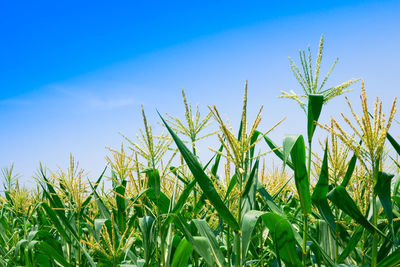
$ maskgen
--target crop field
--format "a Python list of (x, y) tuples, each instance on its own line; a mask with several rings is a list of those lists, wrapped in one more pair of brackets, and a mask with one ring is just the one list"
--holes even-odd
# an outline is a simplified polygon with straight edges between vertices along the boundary
[[(247, 105), (247, 82), (244, 91), (241, 118), (229, 118), (240, 126), (235, 130), (215, 106), (209, 106), (207, 113), (200, 114), (199, 109), (190, 105), (183, 90), (182, 95), (185, 109), (179, 117), (159, 113), (159, 121), (165, 131), (158, 135), (154, 134), (142, 106), (143, 127), (135, 139), (123, 134), (121, 147), (109, 148), (108, 163), (100, 177), (88, 177), (71, 155), (69, 168), (52, 171), (41, 165), (34, 175), (36, 185), (29, 189), (22, 184), (21, 179), (12, 166), (1, 169), (2, 191), (0, 198), (0, 266), (193, 266), (381, 266), (400, 266), (400, 222), (399, 133), (391, 132), (391, 125), (396, 123), (396, 99), (391, 103), (384, 103), (368, 95), (368, 85), (361, 80), (352, 79), (328, 88), (326, 83), (337, 61), (333, 63), (326, 74), (320, 73), (324, 44), (322, 36), (316, 57), (312, 57), (311, 50), (301, 51), (299, 59), (290, 59), (290, 66), (299, 85), (297, 91), (281, 92), (281, 96), (304, 112), (304, 135), (284, 135), (280, 144), (270, 137), (280, 121), (268, 130), (259, 130), (262, 108), (253, 121), (248, 122)], [(355, 88), (360, 92), (360, 108), (346, 99), (348, 106), (341, 118), (333, 116), (329, 124), (318, 123), (320, 116), (331, 117), (323, 111), (332, 98), (343, 95)], [(207, 142), (208, 138), (218, 139), (218, 146), (210, 147), (213, 155), (207, 159), (200, 159), (198, 142)], [(211, 122), (218, 131), (211, 130)]]

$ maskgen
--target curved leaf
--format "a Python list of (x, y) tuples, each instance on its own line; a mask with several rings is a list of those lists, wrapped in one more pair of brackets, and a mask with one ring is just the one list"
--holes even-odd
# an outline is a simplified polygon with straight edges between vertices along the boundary
[(350, 196), (344, 187), (340, 186), (336, 186), (335, 188), (328, 193), (327, 198), (333, 202), (336, 206), (363, 226), (369, 231), (374, 234), (377, 230), (362, 214), (356, 204)]
[(175, 142), (185, 161), (197, 182), (210, 202), (214, 207), (222, 218), (235, 230), (239, 230), (239, 226), (237, 222), (229, 210), (221, 199), (218, 193), (215, 189), (213, 184), (209, 177), (206, 175), (201, 165), (196, 158), (179, 138), (172, 130), (165, 121), (160, 114), (159, 115)]
[(264, 214), (265, 212), (255, 210), (251, 210), (244, 214), (244, 215), (242, 219), (241, 232), (241, 237), (242, 257), (242, 264), (244, 264), (246, 260), (246, 257), (249, 246), (254, 228), (255, 227), (260, 216)]
[(306, 164), (305, 148), (304, 139), (302, 135), (287, 135), (283, 142), (283, 146), (285, 158), (290, 154), (294, 168), (295, 180), (296, 188), (298, 192), (300, 200), (302, 211), (304, 215), (311, 213), (311, 197), (310, 192), (309, 179), (307, 171)]
[[(348, 167), (345, 174), (344, 178), (341, 184), (341, 186), (346, 187), (348, 184), (351, 178), (354, 171), (356, 165), (357, 157), (355, 153), (354, 154), (351, 159), (348, 165)], [(360, 145), (361, 145), (362, 141), (359, 141)]]
[(188, 266), (188, 262), (193, 250), (193, 246), (190, 243), (186, 238), (183, 238), (179, 243), (178, 247), (177, 247), (172, 260), (171, 267), (177, 267), (184, 266)]
[(287, 158), (285, 160), (285, 157), (283, 151), (280, 149), (278, 147), (270, 138), (265, 135), (264, 138), (265, 141), (270, 148), (276, 156), (277, 156), (283, 161), (285, 165), (289, 166), (290, 168), (294, 170), (294, 167), (291, 161)]
[(288, 221), (279, 215), (274, 213), (268, 212), (260, 216), (268, 229), (269, 229), (272, 239), (277, 250), (276, 252), (279, 253), (280, 258), (284, 261), (286, 265), (291, 266), (303, 266), (297, 254), (296, 249), (296, 243), (291, 225)]
[(374, 191), (378, 196), (388, 220), (390, 232), (392, 236), (392, 239), (395, 240), (396, 238), (393, 228), (393, 215), (391, 197), (391, 182), (394, 175), (385, 173), (386, 172), (379, 172), (376, 184), (374, 187)]
[(395, 150), (396, 151), (399, 156), (400, 154), (400, 144), (397, 142), (395, 140), (388, 132), (387, 134), (387, 138), (392, 145)]
[(327, 144), (326, 142), (324, 155), (320, 173), (318, 181), (315, 187), (311, 198), (314, 204), (318, 209), (320, 213), (324, 219), (335, 233), (336, 227), (335, 218), (329, 206), (326, 196), (329, 190), (329, 174), (328, 169), (327, 148)]
[(324, 100), (324, 96), (320, 94), (309, 94), (308, 97), (308, 106), (307, 121), (308, 141), (310, 144), (316, 128), (316, 126), (315, 122), (318, 121), (322, 108)]
[(386, 257), (381, 261), (378, 264), (378, 266), (383, 267), (390, 267), (399, 266), (400, 262), (400, 249), (397, 249), (387, 257)]
[(225, 260), (225, 258), (221, 251), (217, 241), (214, 234), (205, 220), (194, 219), (193, 221), (201, 236), (202, 236), (206, 239), (209, 244), (212, 254), (218, 266), (224, 266), (226, 265)]

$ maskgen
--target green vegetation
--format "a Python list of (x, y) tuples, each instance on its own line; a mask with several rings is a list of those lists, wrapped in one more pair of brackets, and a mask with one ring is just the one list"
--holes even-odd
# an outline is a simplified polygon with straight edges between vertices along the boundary
[[(2, 169), (4, 193), (0, 199), (0, 266), (256, 266), (400, 266), (400, 191), (399, 166), (400, 145), (389, 132), (396, 110), (396, 99), (392, 105), (389, 115), (385, 116), (382, 103), (377, 99), (372, 112), (368, 110), (366, 92), (361, 81), (361, 116), (348, 102), (354, 122), (344, 115), (350, 133), (333, 118), (329, 126), (318, 123), (324, 105), (332, 98), (347, 92), (350, 85), (355, 84), (358, 80), (353, 79), (328, 89), (323, 88), (337, 61), (333, 65), (320, 84), (319, 77), (323, 46), (322, 37), (314, 69), (310, 52), (300, 51), (301, 69), (290, 59), (291, 67), (305, 94), (282, 92), (281, 97), (294, 99), (305, 113), (307, 135), (286, 135), (280, 147), (269, 138), (269, 133), (282, 122), (275, 123), (267, 132), (258, 129), (261, 119), (261, 108), (252, 125), (247, 122), (247, 82), (244, 91), (243, 106), (239, 129), (235, 132), (228, 122), (223, 121), (216, 106), (209, 107), (210, 112), (202, 117), (198, 108), (194, 113), (183, 92), (185, 120), (168, 115), (160, 115), (161, 122), (166, 131), (155, 137), (142, 107), (144, 128), (137, 137), (136, 142), (123, 135), (127, 143), (118, 149), (109, 148), (108, 165), (97, 179), (89, 179), (71, 155), (69, 169), (52, 172), (41, 166), (35, 176), (37, 187), (31, 191), (19, 184), (19, 177), (11, 167)], [(198, 157), (198, 141), (217, 135), (220, 145), (212, 150), (214, 155), (207, 161), (201, 163)], [(326, 140), (319, 142), (324, 152), (322, 157), (312, 150), (314, 134), (317, 130), (326, 135)], [(270, 156), (275, 156), (281, 165), (266, 162)], [(212, 122), (218, 126), (218, 131), (212, 132), (208, 127)], [(111, 182), (110, 189), (103, 185), (107, 179)]]

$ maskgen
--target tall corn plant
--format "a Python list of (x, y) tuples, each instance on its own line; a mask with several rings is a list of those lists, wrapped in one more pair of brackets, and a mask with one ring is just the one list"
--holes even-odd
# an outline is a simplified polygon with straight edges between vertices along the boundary
[[(359, 129), (351, 123), (349, 119), (342, 114), (344, 119), (354, 132), (354, 133), (362, 142), (357, 142), (353, 136), (346, 133), (336, 120), (333, 120), (333, 127), (324, 127), (333, 134), (339, 137), (345, 144), (351, 148), (367, 171), (366, 179), (368, 180), (371, 187), (368, 189), (372, 192), (372, 224), (373, 228), (378, 228), (378, 214), (377, 201), (376, 196), (380, 197), (381, 203), (385, 208), (390, 224), (392, 220), (392, 212), (391, 207), (386, 206), (387, 200), (387, 193), (390, 193), (390, 181), (394, 177), (382, 172), (382, 159), (384, 151), (384, 146), (387, 135), (396, 111), (396, 98), (393, 102), (387, 121), (382, 110), (382, 103), (377, 99), (374, 105), (374, 111), (371, 120), (367, 105), (367, 100), (363, 81), (362, 83), (362, 90), (361, 101), (363, 114), (361, 118), (355, 114), (349, 100), (348, 102), (350, 109)], [(379, 235), (378, 231), (373, 231), (373, 241), (371, 251), (371, 266), (377, 266), (378, 256), (378, 249)], [(330, 193), (330, 197), (334, 199), (338, 197), (343, 187), (337, 187)]]
[[(279, 215), (269, 212), (265, 213), (257, 210), (255, 195), (257, 187), (258, 159), (254, 155), (254, 147), (257, 142), (261, 140), (264, 136), (259, 137), (256, 133), (256, 129), (260, 121), (260, 110), (253, 125), (248, 134), (246, 117), (247, 107), (247, 82), (246, 84), (243, 105), (240, 131), (237, 138), (234, 134), (225, 124), (222, 120), (217, 109), (211, 108), (214, 117), (220, 125), (220, 128), (223, 136), (219, 135), (219, 139), (226, 152), (225, 154), (220, 151), (216, 151), (216, 153), (223, 156), (235, 165), (235, 179), (231, 179), (232, 186), (237, 187), (240, 196), (236, 205), (237, 211), (230, 210), (229, 205), (223, 201), (215, 188), (211, 178), (205, 173), (203, 168), (194, 155), (185, 145), (170, 127), (166, 121), (160, 116), (175, 142), (185, 161), (204, 194), (218, 213), (221, 218), (227, 225), (229, 229), (227, 235), (230, 236), (229, 230), (233, 231), (235, 238), (233, 252), (227, 253), (235, 256), (233, 262), (235, 266), (242, 266), (245, 262), (246, 254), (253, 230), (260, 217), (263, 220), (265, 225), (269, 228), (276, 243), (277, 247), (277, 252), (285, 262), (299, 265), (299, 260), (296, 261), (294, 234), (290, 225), (286, 220)], [(208, 263), (215, 263), (220, 266), (224, 266), (230, 263), (230, 258), (227, 263), (224, 259), (214, 235), (208, 225), (203, 221), (199, 221), (193, 220), (203, 241), (204, 237), (206, 242), (204, 244), (184, 230), (185, 236), (192, 244), (195, 250), (206, 259)], [(204, 252), (207, 248), (213, 251), (214, 261), (207, 256)], [(285, 233), (288, 235), (286, 240), (278, 239)], [(281, 227), (276, 228), (274, 223), (280, 223)], [(254, 164), (250, 163), (255, 160)]]
[[(388, 173), (400, 169), (397, 158), (392, 160), (395, 168), (387, 168), (390, 155), (385, 147), (386, 138), (400, 156), (400, 146), (388, 131), (396, 109), (394, 102), (388, 118), (384, 116), (381, 103), (377, 101), (373, 112), (368, 112), (365, 90), (362, 82), (362, 116), (358, 116), (349, 105), (356, 124), (343, 116), (354, 134), (347, 134), (336, 120), (332, 120), (330, 125), (319, 125), (331, 133), (330, 142), (320, 142), (325, 152), (321, 160), (310, 148), (323, 105), (332, 98), (348, 91), (348, 86), (357, 80), (352, 80), (334, 87), (323, 89), (335, 63), (321, 83), (319, 77), (323, 46), (322, 37), (314, 69), (310, 50), (300, 52), (300, 68), (291, 60), (291, 67), (305, 94), (282, 93), (282, 97), (288, 97), (299, 103), (307, 118), (307, 139), (301, 135), (285, 136), (282, 147), (277, 147), (267, 135), (272, 129), (263, 133), (257, 130), (261, 119), (261, 109), (252, 125), (247, 123), (247, 81), (245, 90), (238, 134), (221, 117), (219, 110), (213, 106), (203, 118), (197, 108), (195, 113), (182, 90), (185, 113), (184, 121), (169, 115), (167, 120), (161, 118), (172, 140), (168, 135), (154, 136), (142, 107), (144, 127), (135, 143), (125, 136), (129, 147), (122, 145), (120, 149), (111, 149), (111, 156), (107, 157), (111, 182), (110, 189), (101, 185), (105, 172), (95, 181), (90, 181), (71, 156), (69, 169), (48, 174), (44, 168), (39, 169), (38, 190), (29, 190), (19, 184), (12, 168), (3, 169), (4, 195), (0, 197), (0, 266), (254, 266), (396, 266), (400, 264), (398, 244), (400, 229), (400, 179)], [(203, 165), (199, 159), (198, 141), (211, 135), (203, 133), (213, 118), (217, 122), (219, 146), (210, 160)], [(260, 140), (265, 140), (271, 151), (283, 161), (283, 167), (271, 172), (267, 179), (260, 161), (267, 152), (257, 152), (256, 147)], [(292, 185), (289, 179), (293, 169), (295, 192), (287, 193), (286, 189)], [(174, 142), (180, 154), (180, 161), (175, 158)]]
[(311, 173), (312, 151), (312, 140), (315, 132), (316, 126), (315, 122), (317, 122), (321, 114), (323, 105), (333, 98), (349, 91), (348, 87), (359, 80), (353, 79), (336, 86), (324, 89), (326, 83), (338, 60), (337, 58), (323, 80), (319, 83), (321, 63), (323, 54), (324, 42), (323, 35), (321, 37), (314, 71), (312, 65), (312, 59), (310, 46), (308, 49), (308, 57), (305, 51), (299, 51), (299, 55), (301, 64), (301, 71), (291, 58), (290, 65), (295, 77), (303, 90), (304, 94), (297, 94), (293, 91), (287, 92), (282, 91), (282, 95), (279, 97), (295, 100), (306, 114), (307, 118), (307, 131), (308, 157), (306, 160), (304, 138), (300, 135), (287, 136), (284, 140), (283, 145), (284, 161), (286, 162), (290, 154), (294, 167), (296, 188), (299, 194), (303, 218), (303, 263), (305, 266), (307, 259), (307, 229), (308, 217), (311, 211), (311, 196), (309, 184)]

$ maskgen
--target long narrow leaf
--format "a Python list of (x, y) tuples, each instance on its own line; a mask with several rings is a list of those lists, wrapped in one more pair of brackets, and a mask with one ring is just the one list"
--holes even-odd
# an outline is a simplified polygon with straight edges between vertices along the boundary
[(309, 178), (307, 172), (306, 163), (305, 148), (304, 139), (302, 135), (287, 135), (283, 141), (283, 145), (285, 158), (290, 154), (294, 166), (295, 180), (296, 188), (298, 192), (300, 200), (302, 211), (304, 215), (311, 213), (311, 199), (309, 182)]
[(206, 196), (222, 218), (235, 230), (239, 230), (239, 226), (237, 222), (231, 213), (220, 198), (218, 193), (215, 189), (213, 184), (208, 176), (204, 172), (202, 167), (196, 158), (167, 124), (160, 114), (159, 115), (174, 140), (184, 159), (189, 168)]
[(327, 143), (326, 143), (324, 155), (318, 182), (315, 187), (311, 198), (312, 198), (313, 203), (318, 209), (320, 213), (324, 219), (335, 233), (336, 227), (335, 218), (329, 206), (326, 196), (329, 190), (329, 178), (327, 152)]
[(320, 94), (312, 94), (308, 95), (308, 103), (307, 122), (308, 142), (311, 143), (316, 127), (316, 126), (315, 122), (318, 121), (322, 108), (324, 100), (324, 96)]

